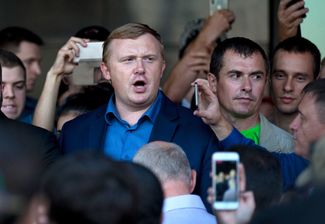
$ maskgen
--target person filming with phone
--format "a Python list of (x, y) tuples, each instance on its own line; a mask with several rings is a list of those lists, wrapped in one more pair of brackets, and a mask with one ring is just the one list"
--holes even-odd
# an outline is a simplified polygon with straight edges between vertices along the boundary
[(160, 180), (164, 192), (165, 200), (164, 198), (163, 219), (163, 224), (181, 223), (192, 224), (202, 223), (207, 224), (216, 224), (216, 220), (214, 216), (208, 213), (199, 195), (191, 194), (196, 184), (196, 171), (191, 168), (188, 160), (182, 148), (177, 145), (176, 144), (162, 141), (155, 141), (142, 146), (133, 159), (133, 162), (143, 165), (151, 170)]
[[(235, 20), (235, 13), (228, 8), (228, 4), (224, 4), (221, 9), (215, 10), (217, 6), (213, 7), (213, 4), (209, 7), (214, 10), (212, 14), (206, 18), (193, 20), (187, 23), (185, 27), (180, 41), (179, 60), (174, 67), (168, 77), (163, 87), (165, 93), (173, 102), (177, 103), (181, 102), (184, 106), (194, 108), (191, 104), (193, 96), (193, 88), (191, 88), (191, 83), (198, 78), (204, 78), (205, 80), (209, 69), (209, 65), (212, 52), (215, 47), (230, 29)], [(215, 4), (221, 1), (214, 1)]]

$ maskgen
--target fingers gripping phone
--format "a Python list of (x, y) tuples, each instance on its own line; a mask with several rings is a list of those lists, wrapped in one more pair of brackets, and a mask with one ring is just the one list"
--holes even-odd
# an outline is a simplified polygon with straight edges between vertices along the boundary
[[(296, 3), (301, 1), (303, 0), (292, 0), (286, 4), (286, 8), (287, 8)], [(302, 18), (305, 18), (306, 16), (306, 14), (302, 15)], [(297, 10), (299, 10), (305, 8), (303, 7), (302, 7)]]
[(100, 80), (102, 75), (100, 70), (99, 67), (102, 60), (103, 44), (103, 42), (89, 42), (88, 44), (87, 42), (87, 47), (84, 47), (79, 44), (77, 44), (79, 48), (79, 56), (74, 58), (74, 62), (79, 64), (77, 65), (72, 74), (72, 79), (75, 85), (92, 85), (96, 84)]
[(238, 208), (239, 204), (239, 169), (238, 171), (239, 163), (239, 157), (238, 153), (234, 152), (215, 152), (212, 157), (213, 181), (214, 197), (213, 208), (217, 210), (234, 210)]

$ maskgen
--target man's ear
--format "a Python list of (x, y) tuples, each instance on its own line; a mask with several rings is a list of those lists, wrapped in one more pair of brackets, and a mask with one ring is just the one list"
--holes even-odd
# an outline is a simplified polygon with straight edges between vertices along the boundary
[(163, 66), (162, 64), (161, 74), (160, 78), (162, 78), (166, 67), (166, 62), (167, 61), (163, 60)]
[(106, 80), (111, 81), (111, 78), (109, 70), (107, 66), (104, 62), (101, 62), (100, 67), (101, 71), (103, 76)]
[(217, 80), (215, 75), (211, 73), (208, 73), (207, 77), (210, 88), (214, 94), (215, 93), (217, 92)]
[(193, 192), (196, 185), (196, 178), (197, 174), (195, 170), (191, 170), (191, 180), (190, 189), (190, 193), (192, 193)]

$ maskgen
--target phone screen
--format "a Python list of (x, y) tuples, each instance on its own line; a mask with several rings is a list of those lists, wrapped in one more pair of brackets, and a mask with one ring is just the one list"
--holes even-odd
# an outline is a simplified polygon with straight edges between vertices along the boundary
[(238, 200), (238, 184), (237, 186), (238, 180), (237, 182), (238, 176), (237, 165), (237, 161), (232, 161), (216, 160), (215, 162), (215, 166), (216, 166), (214, 178), (215, 178), (215, 200), (218, 202), (237, 202)]
[(212, 15), (215, 11), (223, 9), (228, 9), (229, 5), (228, 4), (228, 0), (209, 0), (210, 15)]

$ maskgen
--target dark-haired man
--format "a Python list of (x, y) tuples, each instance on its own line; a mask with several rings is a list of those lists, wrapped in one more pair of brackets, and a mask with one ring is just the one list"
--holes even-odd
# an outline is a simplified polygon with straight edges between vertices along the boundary
[(24, 66), (21, 61), (14, 53), (0, 49), (0, 63), (2, 67), (2, 92), (3, 98), (1, 110), (8, 118), (13, 119), (18, 119), (21, 115), (23, 111), (25, 105), (26, 93), (26, 71)]
[(268, 60), (264, 51), (258, 44), (246, 38), (238, 37), (227, 39), (218, 45), (213, 52), (210, 67), (210, 72), (208, 76), (209, 82), (219, 101), (221, 111), (224, 117), (246, 137), (253, 140), (257, 144), (261, 145), (270, 151), (275, 151), (287, 153), (293, 151), (293, 143), (292, 136), (288, 133), (277, 127), (267, 120), (263, 115), (259, 113), (264, 90), (267, 85), (267, 80), (269, 68)]
[[(0, 30), (0, 48), (15, 53), (20, 59), (23, 63), (26, 69), (26, 88), (27, 92), (31, 92), (33, 90), (35, 83), (37, 79), (41, 74), (41, 68), (40, 63), (42, 58), (41, 51), (41, 46), (43, 45), (43, 41), (38, 35), (31, 31), (25, 28), (13, 26)], [(31, 118), (36, 106), (36, 100), (30, 97), (26, 97), (26, 104), (22, 115), (20, 120), (28, 123), (32, 122)]]
[(274, 104), (274, 108), (271, 119), (274, 124), (289, 132), (290, 132), (289, 126), (298, 113), (298, 104), (300, 103), (302, 96), (302, 90), (306, 84), (317, 78), (320, 68), (320, 53), (317, 47), (310, 41), (301, 37), (291, 37), (279, 43), (276, 48), (273, 55), (271, 78), (271, 92)]

